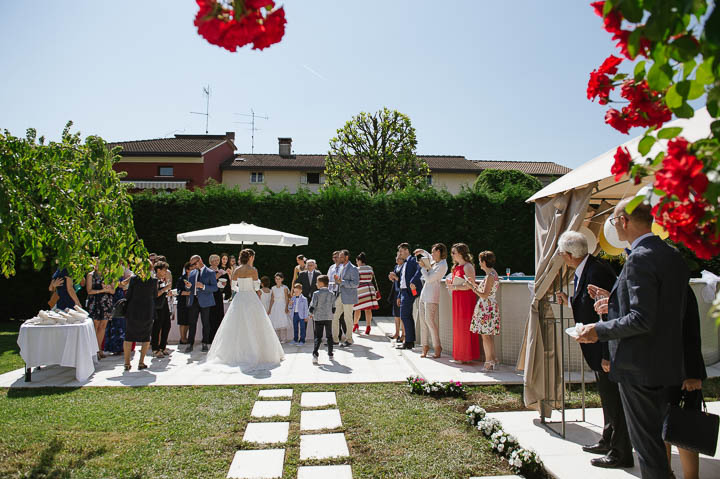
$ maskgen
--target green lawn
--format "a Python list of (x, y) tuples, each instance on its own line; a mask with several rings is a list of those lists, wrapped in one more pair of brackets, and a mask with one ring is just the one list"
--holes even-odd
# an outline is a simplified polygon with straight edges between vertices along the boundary
[(11, 321), (0, 321), (0, 374), (17, 369), (22, 368), (24, 364), (19, 354), (19, 347), (17, 343), (18, 332), (20, 327), (21, 321), (9, 320)]

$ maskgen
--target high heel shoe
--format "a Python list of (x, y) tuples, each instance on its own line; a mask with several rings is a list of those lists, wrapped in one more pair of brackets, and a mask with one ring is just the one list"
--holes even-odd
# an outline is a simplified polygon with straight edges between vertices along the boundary
[(435, 355), (434, 353), (433, 358), (440, 358), (441, 356), (442, 349), (443, 348), (439, 347), (435, 350)]
[(357, 332), (359, 329), (359, 324), (357, 323), (355, 323), (353, 327), (353, 332)]
[(371, 330), (371, 326), (368, 325), (365, 330), (365, 334), (368, 335), (369, 335)]
[(423, 348), (422, 353), (420, 357), (422, 358), (426, 358), (429, 351), (429, 347), (427, 346), (423, 346)]
[(485, 361), (484, 366), (481, 371), (486, 372), (496, 371), (496, 361), (492, 360), (494, 361)]
[(129, 371), (131, 369), (131, 365), (126, 363), (125, 365), (124, 363), (124, 369), (125, 371)]

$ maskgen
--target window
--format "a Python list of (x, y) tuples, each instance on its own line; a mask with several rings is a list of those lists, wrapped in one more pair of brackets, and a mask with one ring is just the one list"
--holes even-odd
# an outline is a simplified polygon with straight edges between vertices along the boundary
[(174, 176), (174, 167), (170, 166), (162, 166), (158, 168), (158, 176), (163, 176), (170, 177)]
[(250, 182), (253, 183), (264, 183), (264, 173), (262, 172), (252, 172)]
[(427, 176), (426, 180), (428, 185), (433, 185), (433, 180), (432, 175), (427, 175)]
[(307, 173), (307, 184), (320, 184), (320, 173)]

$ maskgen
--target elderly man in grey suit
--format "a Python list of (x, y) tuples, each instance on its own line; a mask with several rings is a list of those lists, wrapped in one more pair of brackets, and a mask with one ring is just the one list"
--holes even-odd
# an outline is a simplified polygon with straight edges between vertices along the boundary
[(345, 347), (350, 346), (353, 342), (352, 334), (353, 318), (353, 306), (358, 302), (359, 270), (349, 260), (350, 254), (348, 250), (343, 250), (339, 252), (339, 259), (342, 261), (337, 265), (334, 276), (334, 280), (339, 292), (336, 302), (336, 308), (333, 320), (333, 333), (335, 342), (339, 342), (340, 336), (340, 317), (342, 314), (345, 327), (345, 340), (339, 347)]
[[(625, 199), (618, 204), (610, 221), (616, 227), (619, 239), (630, 242), (631, 248), (625, 264), (607, 299), (596, 300), (596, 312), (608, 314), (608, 320), (583, 326), (579, 332), (578, 342), (609, 341), (610, 365), (609, 378), (618, 383), (631, 441), (637, 453), (643, 478), (668, 478), (671, 474), (662, 437), (662, 425), (667, 406), (664, 387), (683, 383), (683, 327), (689, 271), (680, 253), (651, 233), (652, 219), (650, 205), (641, 204), (630, 213), (625, 211), (630, 199)], [(593, 297), (605, 291), (593, 285), (587, 288)]]

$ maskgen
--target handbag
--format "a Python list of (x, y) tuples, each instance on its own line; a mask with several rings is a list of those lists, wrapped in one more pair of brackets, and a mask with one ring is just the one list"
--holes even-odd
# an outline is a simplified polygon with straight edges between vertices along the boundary
[(720, 416), (708, 412), (703, 398), (703, 410), (686, 409), (682, 407), (684, 400), (684, 396), (679, 405), (673, 405), (669, 407), (663, 423), (662, 436), (663, 440), (678, 447), (707, 455), (712, 457), (715, 453), (718, 440), (718, 434), (720, 423)]
[(113, 307), (112, 313), (112, 318), (120, 318), (125, 317), (127, 309), (127, 298), (123, 298), (117, 301)]
[(377, 281), (375, 276), (373, 272), (373, 280), (375, 287), (376, 292), (375, 293), (376, 300), (379, 301), (382, 297), (381, 293), (379, 289)]

